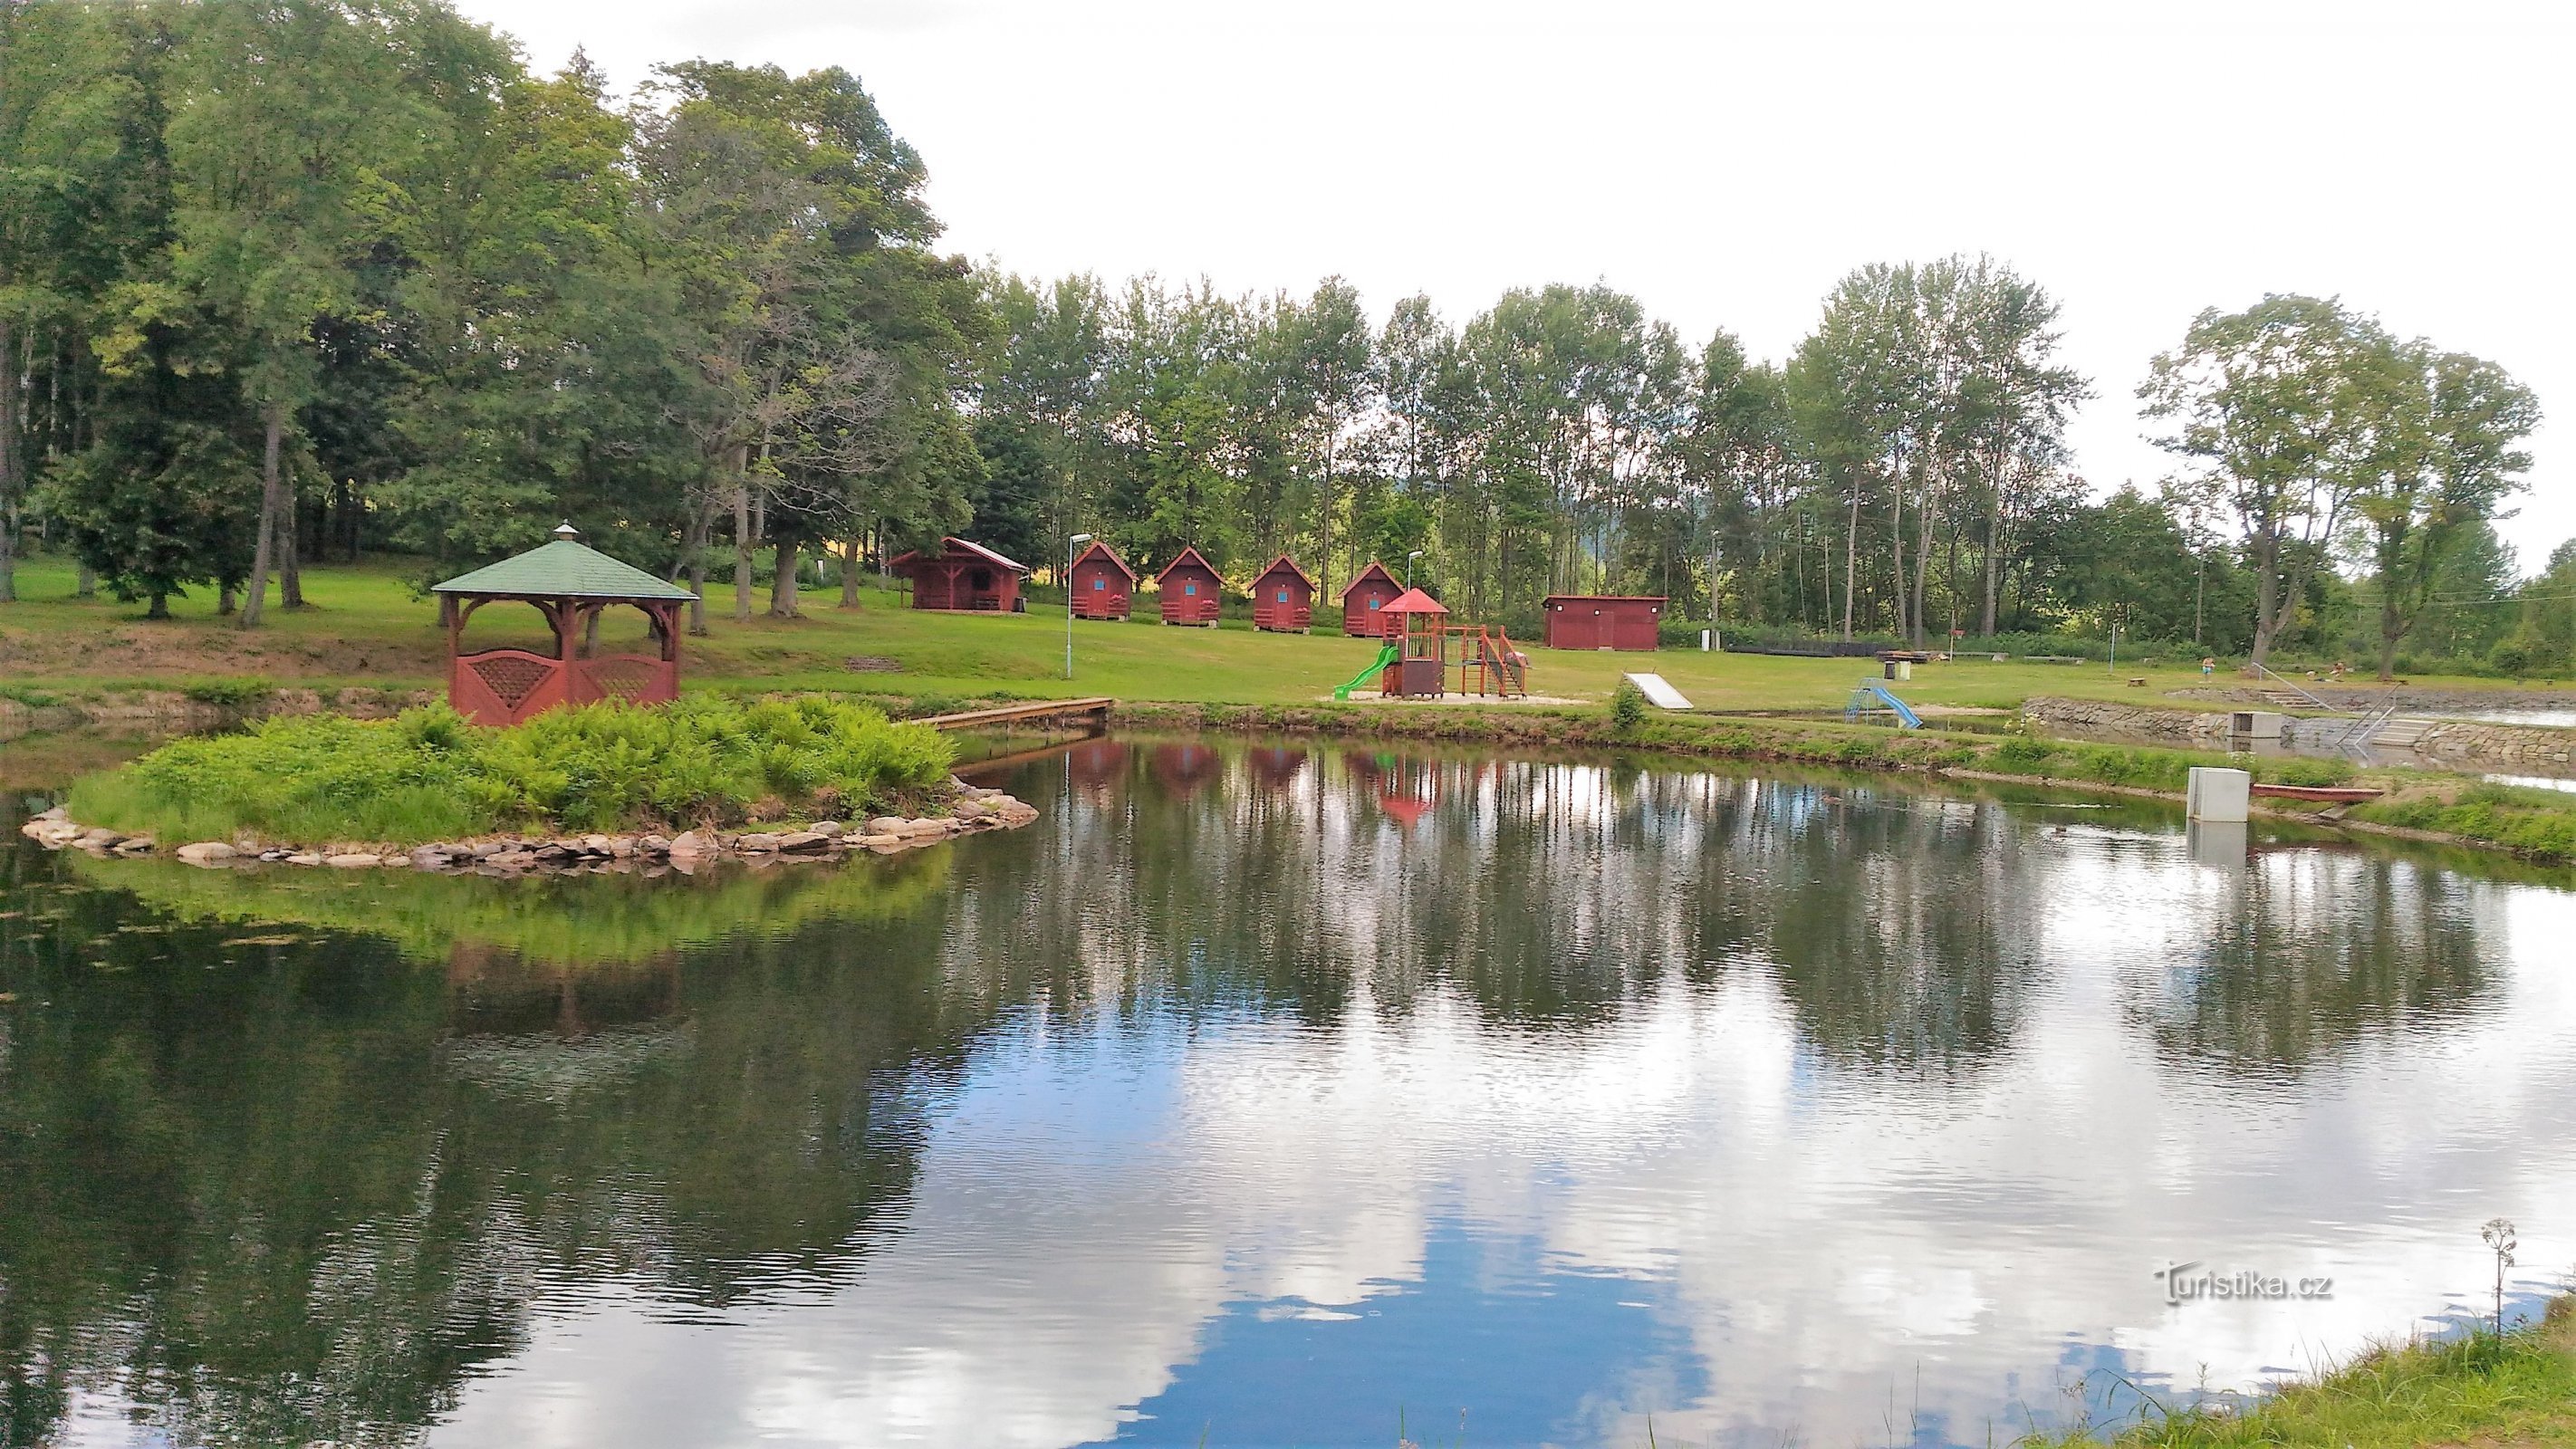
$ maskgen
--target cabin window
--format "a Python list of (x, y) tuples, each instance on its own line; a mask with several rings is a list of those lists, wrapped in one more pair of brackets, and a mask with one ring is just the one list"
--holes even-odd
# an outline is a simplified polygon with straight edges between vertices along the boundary
[(1185, 584), (1185, 596), (1195, 596), (1196, 592), (1196, 587), (1194, 583)]
[(1105, 577), (1095, 577), (1091, 586), (1094, 591), (1100, 591), (1105, 589)]
[(1282, 588), (1277, 592), (1277, 602), (1284, 604), (1290, 602), (1288, 589)]
[(1375, 597), (1370, 597), (1367, 601), (1367, 605), (1370, 610), (1378, 610), (1381, 606), (1381, 600)]

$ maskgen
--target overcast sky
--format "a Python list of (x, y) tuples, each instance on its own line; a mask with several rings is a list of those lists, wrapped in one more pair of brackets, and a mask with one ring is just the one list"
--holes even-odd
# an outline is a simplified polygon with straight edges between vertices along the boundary
[(2146, 361), (2207, 305), (2235, 310), (2274, 290), (2340, 295), (2395, 329), (2501, 362), (2566, 419), (2540, 434), (2532, 487), (2505, 528), (2529, 568), (2576, 529), (2576, 363), (2570, 355), (2571, 19), (2551, 4), (1876, 3), (1764, 5), (1426, 0), (1081, 4), (1023, 0), (462, 0), (463, 9), (512, 33), (549, 70), (582, 45), (622, 89), (660, 61), (699, 56), (855, 71), (928, 163), (948, 246), (1026, 273), (1206, 275), (1227, 291), (1307, 288), (1336, 272), (1355, 283), (1374, 312), (1419, 289), (1460, 323), (1510, 286), (1608, 281), (1699, 342), (1723, 326), (1772, 359), (1795, 347), (1836, 277), (1863, 263), (1987, 251), (2062, 299), (2067, 353), (2098, 391), (2075, 425), (2079, 469), (2099, 487), (2164, 477), (2165, 458), (2143, 440), (2132, 397)]

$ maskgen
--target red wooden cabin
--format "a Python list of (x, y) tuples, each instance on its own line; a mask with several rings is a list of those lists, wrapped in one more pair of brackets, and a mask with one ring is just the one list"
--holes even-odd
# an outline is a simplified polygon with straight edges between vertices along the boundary
[(928, 610), (1014, 613), (1024, 607), (1018, 589), (1028, 568), (981, 545), (955, 537), (947, 537), (937, 552), (906, 552), (890, 562), (889, 569), (912, 580), (913, 589), (912, 608)]
[(1074, 617), (1082, 619), (1122, 621), (1130, 617), (1132, 594), (1139, 576), (1105, 540), (1094, 540), (1077, 556), (1068, 572)]
[(1306, 632), (1310, 626), (1316, 583), (1284, 553), (1272, 561), (1255, 580), (1252, 586), (1254, 624), (1258, 630), (1277, 632)]
[(1222, 584), (1219, 575), (1194, 547), (1185, 547), (1157, 576), (1162, 621), (1168, 625), (1215, 626), (1219, 617)]
[(1559, 649), (1649, 651), (1657, 650), (1659, 625), (1666, 600), (1664, 596), (1609, 596), (1551, 595), (1543, 600), (1546, 646)]
[[(557, 528), (553, 542), (436, 585), (450, 658), (449, 691), (451, 706), (475, 724), (510, 726), (556, 706), (620, 699), (645, 705), (676, 700), (680, 634), (678, 610), (694, 596), (687, 590), (584, 546), (569, 523)], [(554, 640), (550, 652), (498, 646), (468, 653), (462, 648), (464, 627), (475, 612), (491, 602), (525, 602), (545, 615)], [(632, 605), (647, 616), (654, 653), (583, 654), (600, 613), (618, 604)]]
[(1383, 614), (1383, 608), (1405, 590), (1380, 562), (1373, 560), (1342, 590), (1345, 635), (1355, 637), (1382, 638), (1398, 631)]

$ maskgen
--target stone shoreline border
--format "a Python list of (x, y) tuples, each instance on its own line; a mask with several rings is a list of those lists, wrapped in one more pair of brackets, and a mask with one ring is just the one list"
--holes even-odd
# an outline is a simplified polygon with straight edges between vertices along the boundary
[[(347, 869), (405, 869), (506, 878), (532, 874), (616, 873), (660, 866), (686, 874), (726, 857), (756, 861), (831, 859), (858, 853), (893, 854), (974, 833), (1016, 828), (1038, 819), (1039, 811), (1005, 792), (954, 782), (949, 816), (883, 816), (852, 822), (828, 820), (767, 830), (725, 831), (694, 829), (675, 835), (594, 833), (575, 836), (501, 836), (425, 844), (396, 852), (345, 846), (328, 848), (243, 838), (191, 842), (166, 853), (184, 863), (212, 869), (270, 864)], [(165, 853), (151, 836), (80, 825), (58, 805), (24, 823), (19, 832), (50, 850), (79, 849), (98, 857), (144, 858)]]

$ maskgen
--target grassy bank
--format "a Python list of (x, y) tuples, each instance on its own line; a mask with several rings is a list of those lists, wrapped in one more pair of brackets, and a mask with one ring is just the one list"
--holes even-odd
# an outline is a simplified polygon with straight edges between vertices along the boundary
[(272, 719), (240, 733), (180, 739), (122, 767), (79, 781), (67, 802), (74, 819), (172, 842), (255, 836), (309, 842), (422, 842), (520, 830), (552, 832), (625, 831), (885, 811), (917, 804), (944, 784), (954, 752), (950, 741), (925, 726), (892, 724), (873, 708), (813, 696), (751, 702), (702, 695), (659, 710), (611, 703), (554, 711), (507, 730), (474, 728), (442, 705), (409, 710), (390, 721), (366, 722), (333, 715)]
[[(732, 621), (729, 590), (710, 597), (710, 636), (687, 641), (683, 672), (691, 690), (737, 692), (858, 690), (958, 698), (1109, 694), (1132, 700), (1289, 706), (1321, 702), (1374, 657), (1373, 643), (1331, 635), (1262, 635), (1234, 621), (1216, 630), (1166, 628), (1148, 619), (1076, 627), (1076, 678), (1064, 679), (1065, 619), (1049, 605), (1027, 615), (946, 615), (910, 611), (899, 594), (863, 589), (861, 609), (839, 609), (837, 590), (802, 594), (805, 619)], [(305, 610), (273, 610), (262, 630), (241, 632), (214, 618), (210, 599), (179, 600), (173, 620), (143, 622), (139, 605), (74, 598), (70, 570), (42, 557), (22, 566), (22, 601), (0, 606), (0, 677), (41, 699), (73, 699), (96, 691), (150, 686), (212, 692), (249, 678), (327, 691), (347, 687), (433, 688), (443, 686), (443, 643), (432, 604), (413, 595), (416, 572), (408, 562), (307, 567)], [(1837, 710), (1872, 662), (1669, 650), (1648, 656), (1531, 648), (1534, 692), (1587, 703), (1605, 702), (1624, 670), (1655, 669), (1704, 710)], [(2212, 700), (2164, 700), (2166, 692), (2206, 686), (2194, 668), (1988, 662), (1985, 658), (1919, 667), (1900, 693), (1918, 707), (2011, 709), (2034, 693), (2212, 707)], [(542, 645), (545, 636), (533, 609), (497, 604), (475, 614), (468, 644)], [(603, 642), (616, 647), (640, 641), (642, 616), (620, 609), (603, 618)], [(2498, 680), (2414, 681), (2418, 684), (2493, 691)]]
[[(2410, 1449), (2414, 1446), (2517, 1446), (2576, 1445), (2576, 1298), (2553, 1301), (2543, 1322), (2504, 1334), (2400, 1346), (2369, 1353), (2342, 1368), (2237, 1407), (2222, 1403), (2189, 1408), (2130, 1427), (2107, 1440), (2116, 1449), (2305, 1449)], [(2091, 1434), (2079, 1433), (2034, 1442), (2046, 1449), (2074, 1449), (2104, 1442)]]

